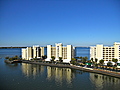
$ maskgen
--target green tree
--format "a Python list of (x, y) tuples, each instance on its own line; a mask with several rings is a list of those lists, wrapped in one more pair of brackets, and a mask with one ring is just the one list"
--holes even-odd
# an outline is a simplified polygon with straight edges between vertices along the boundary
[(5, 59), (9, 59), (9, 57), (5, 57)]
[(83, 57), (82, 60), (83, 63), (85, 64), (85, 63), (88, 59), (88, 57)]
[(112, 61), (117, 65), (116, 63), (118, 62), (118, 59), (113, 58)]
[(62, 57), (59, 57), (59, 61), (62, 62), (63, 62)]
[(55, 57), (54, 56), (51, 57), (52, 59), (53, 62), (55, 59)]
[(102, 65), (104, 64), (104, 60), (102, 59), (98, 62)]
[(45, 55), (41, 57), (43, 58), (41, 59), (46, 59), (48, 57)]
[(93, 65), (96, 67), (94, 68), (98, 68), (98, 64)]
[(76, 65), (77, 65), (77, 62), (75, 58), (72, 58), (71, 60), (71, 64)]
[(19, 58), (19, 57), (17, 55), (12, 58), (15, 60)]
[(80, 57), (78, 58), (82, 60), (83, 58), (84, 57)]
[(14, 59), (13, 58), (9, 58), (9, 61), (13, 61)]
[(113, 63), (109, 62), (108, 61), (107, 66), (111, 67), (109, 66), (112, 66), (112, 64)]
[(76, 61), (76, 59), (74, 58), (70, 59)]

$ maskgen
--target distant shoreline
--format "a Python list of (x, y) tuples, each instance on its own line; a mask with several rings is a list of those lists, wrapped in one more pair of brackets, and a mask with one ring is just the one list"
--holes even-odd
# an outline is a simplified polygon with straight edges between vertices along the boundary
[(0, 47), (0, 49), (4, 49), (11, 48), (27, 48), (25, 47)]
[(120, 78), (120, 72), (116, 72), (105, 70), (94, 69), (90, 68), (79, 67), (72, 65), (74, 66), (68, 65), (54, 64), (47, 63), (37, 62), (27, 62), (23, 61), (23, 63), (34, 64), (47, 66), (56, 67), (65, 68), (69, 68), (73, 69), (80, 70), (88, 72), (101, 74), (110, 76), (118, 78)]

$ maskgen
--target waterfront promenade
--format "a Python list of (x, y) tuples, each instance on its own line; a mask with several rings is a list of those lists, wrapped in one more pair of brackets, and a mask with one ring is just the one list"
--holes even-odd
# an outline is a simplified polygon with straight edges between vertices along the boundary
[(90, 68), (82, 67), (74, 65), (65, 65), (59, 64), (47, 63), (39, 62), (35, 62), (23, 61), (23, 63), (34, 64), (47, 66), (56, 67), (65, 68), (69, 68), (73, 69), (80, 70), (88, 72), (101, 74), (110, 76), (120, 78), (120, 72), (116, 72), (107, 70), (98, 69)]

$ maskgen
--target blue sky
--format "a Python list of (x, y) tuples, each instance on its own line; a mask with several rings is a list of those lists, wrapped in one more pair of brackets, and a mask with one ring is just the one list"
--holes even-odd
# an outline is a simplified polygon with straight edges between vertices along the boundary
[(64, 44), (64, 45), (69, 44), (71, 44), (75, 46), (87, 46), (94, 45), (98, 43), (102, 43), (106, 45), (112, 45), (115, 41), (120, 42), (120, 0), (0, 0), (0, 46), (28, 46), (32, 45), (37, 44), (44, 46), (48, 44), (52, 44), (60, 42)]

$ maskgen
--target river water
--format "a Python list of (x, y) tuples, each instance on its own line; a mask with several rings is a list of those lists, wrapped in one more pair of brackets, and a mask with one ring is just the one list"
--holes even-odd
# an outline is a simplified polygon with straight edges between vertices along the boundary
[(21, 54), (21, 49), (0, 49), (0, 90), (120, 90), (120, 79), (104, 75), (92, 73), (86, 72), (81, 71), (67, 68), (61, 68), (38, 65), (28, 64), (23, 63), (15, 64), (5, 64), (4, 62), (4, 58), (7, 56), (11, 57), (16, 55), (20, 56)]

